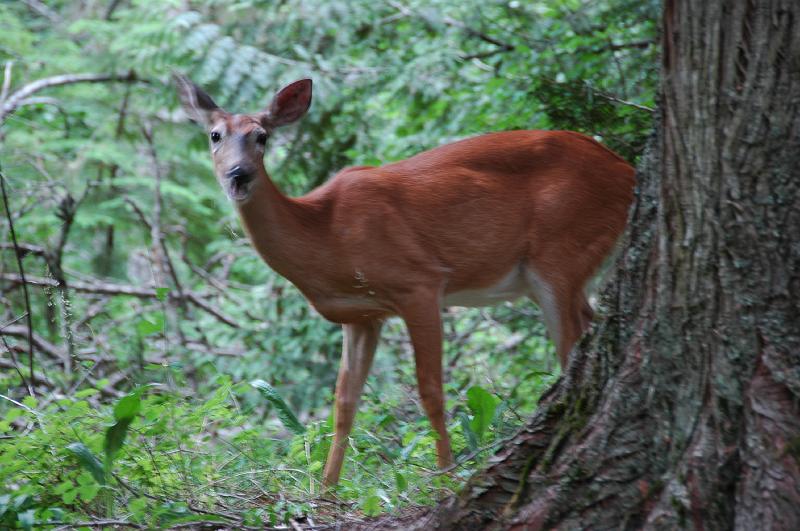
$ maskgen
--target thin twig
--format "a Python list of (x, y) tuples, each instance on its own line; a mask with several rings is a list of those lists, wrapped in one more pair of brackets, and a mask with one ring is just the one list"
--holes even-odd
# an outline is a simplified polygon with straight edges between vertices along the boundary
[(28, 390), (30, 396), (34, 396), (34, 392), (29, 382), (26, 378), (23, 373), (19, 368), (16, 356), (7, 341), (5, 335), (0, 335), (0, 339), (8, 352), (11, 358), (13, 366), (16, 371), (20, 377), (23, 383)]
[(14, 227), (13, 221), (5, 185), (5, 177), (0, 167), (0, 187), (2, 190), (2, 195), (5, 209), (13, 244), (15, 249), (15, 254), (19, 272), (23, 285), (23, 290), (27, 316), (27, 326), (29, 349), (29, 377), (33, 381), (34, 373), (33, 348), (33, 337), (32, 316), (30, 300), (26, 282), (24, 269)]
[(651, 113), (655, 111), (655, 109), (650, 107), (626, 100), (622, 99), (610, 94), (599, 91), (595, 88), (587, 84), (587, 87), (591, 90), (593, 94), (607, 100), (624, 105), (630, 106), (637, 109)]

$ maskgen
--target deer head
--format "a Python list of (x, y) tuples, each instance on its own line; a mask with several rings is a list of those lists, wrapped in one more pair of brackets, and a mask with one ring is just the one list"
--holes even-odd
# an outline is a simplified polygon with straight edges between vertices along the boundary
[(175, 74), (175, 79), (181, 103), (189, 118), (204, 127), (208, 133), (210, 149), (217, 179), (229, 198), (236, 203), (243, 203), (248, 200), (259, 179), (268, 179), (263, 163), (266, 142), (276, 128), (296, 121), (306, 113), (311, 103), (312, 83), (310, 79), (297, 80), (278, 91), (267, 108), (254, 114), (231, 114), (216, 105), (210, 96), (186, 77)]

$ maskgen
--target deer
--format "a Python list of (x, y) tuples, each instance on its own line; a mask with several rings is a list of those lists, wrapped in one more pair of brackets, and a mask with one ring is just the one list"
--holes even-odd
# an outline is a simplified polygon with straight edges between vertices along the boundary
[(267, 141), (277, 128), (296, 122), (310, 109), (313, 81), (301, 78), (278, 91), (267, 107), (253, 114), (234, 114), (219, 108), (208, 94), (183, 75), (174, 74), (179, 98), (187, 117), (206, 129), (216, 178), (234, 206), (253, 247), (268, 266), (294, 284), (321, 316), (343, 327), (343, 348), (335, 389), (334, 433), (323, 474), (323, 484), (330, 488), (338, 483), (354, 418), (379, 339), (383, 321), (398, 315), (406, 324), (413, 349), (419, 397), (436, 438), (437, 465), (444, 470), (454, 463), (445, 420), (442, 356), (443, 346), (442, 309), (451, 306), (482, 307), (527, 297), (538, 305), (564, 371), (571, 349), (589, 326), (594, 313), (586, 298), (585, 287), (618, 240), (625, 227), (635, 184), (635, 169), (621, 157), (589, 136), (569, 131), (519, 130), (490, 133), (450, 143), (390, 164), (348, 167), (302, 197), (286, 197), (268, 175), (263, 161)]

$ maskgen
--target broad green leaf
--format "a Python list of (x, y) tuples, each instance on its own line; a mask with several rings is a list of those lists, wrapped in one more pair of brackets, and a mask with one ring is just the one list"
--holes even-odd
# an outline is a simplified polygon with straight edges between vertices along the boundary
[(35, 409), (38, 404), (38, 400), (34, 397), (29, 395), (23, 398), (22, 402), (23, 404), (31, 409)]
[(66, 449), (72, 453), (78, 458), (79, 462), (85, 469), (89, 471), (96, 481), (101, 484), (105, 484), (105, 470), (102, 464), (84, 444), (77, 442), (67, 446)]
[(404, 475), (399, 471), (395, 471), (394, 476), (395, 474), (395, 482), (397, 490), (402, 493), (406, 491), (408, 484), (406, 479)]
[(29, 509), (23, 512), (17, 514), (18, 522), (22, 528), (27, 530), (32, 529), (35, 522), (35, 509)]
[(458, 414), (458, 418), (468, 447), (470, 451), (475, 451), (478, 447), (478, 441), (476, 435), (471, 426), (469, 416), (463, 411)]
[(76, 489), (80, 496), (83, 501), (88, 502), (92, 501), (96, 496), (100, 489), (100, 486), (96, 484), (90, 485), (84, 485)]
[(146, 515), (147, 499), (143, 497), (138, 497), (140, 498), (135, 498), (128, 503), (127, 508), (132, 514), (135, 520), (139, 521), (143, 520)]
[(170, 291), (170, 287), (160, 287), (155, 289), (156, 293), (156, 298), (160, 301), (165, 301)]
[(305, 427), (302, 425), (286, 403), (273, 387), (263, 380), (258, 379), (251, 382), (251, 385), (258, 390), (265, 399), (266, 399), (276, 408), (278, 416), (284, 426), (292, 432), (298, 435), (305, 433)]
[(161, 332), (164, 330), (165, 321), (163, 314), (158, 314), (154, 316), (152, 321), (145, 318), (140, 319), (137, 324), (137, 330), (141, 336), (145, 336)]
[(5, 417), (5, 421), (9, 423), (13, 422), (13, 421), (22, 416), (27, 412), (20, 408), (12, 408), (6, 413)]
[(129, 419), (135, 416), (139, 412), (141, 404), (139, 393), (135, 392), (122, 397), (117, 403), (114, 408), (114, 417), (117, 421), (125, 419)]
[(96, 389), (91, 388), (89, 389), (85, 389), (77, 392), (74, 396), (77, 398), (85, 398), (99, 393), (100, 392)]
[(70, 505), (74, 502), (77, 497), (79, 492), (78, 489), (72, 489), (67, 491), (62, 494), (61, 498), (64, 504)]
[(11, 500), (11, 496), (7, 494), (3, 494), (5, 495), (0, 495), (0, 517), (2, 517), (7, 511), (10, 505)]
[(117, 422), (106, 431), (104, 442), (104, 450), (106, 457), (106, 466), (110, 468), (110, 464), (113, 460), (116, 454), (122, 448), (127, 432), (128, 428), (134, 418), (124, 418)]
[(491, 423), (499, 400), (490, 393), (479, 386), (473, 386), (467, 392), (467, 405), (473, 415), (470, 427), (477, 437), (479, 442), (483, 441), (483, 438), (486, 430)]
[(361, 506), (362, 511), (368, 516), (373, 516), (379, 514), (381, 510), (381, 501), (380, 497), (374, 494), (368, 496), (362, 501)]
[(95, 483), (93, 476), (86, 471), (81, 472), (77, 478), (77, 483), (79, 486), (92, 484)]
[(73, 489), (74, 485), (71, 480), (66, 480), (55, 487), (52, 492), (58, 495), (62, 494), (67, 491)]

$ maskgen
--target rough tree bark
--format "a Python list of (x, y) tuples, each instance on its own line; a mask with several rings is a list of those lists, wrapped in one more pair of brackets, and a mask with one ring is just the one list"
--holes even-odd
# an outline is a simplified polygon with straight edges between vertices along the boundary
[(800, 71), (800, 3), (796, 0), (667, 0), (663, 12), (661, 104), (654, 137), (640, 169), (638, 194), (614, 281), (605, 294), (605, 307), (592, 332), (573, 352), (568, 372), (547, 394), (525, 429), (491, 459), (488, 469), (472, 478), (462, 493), (413, 522), (398, 524), (404, 528), (477, 529), (602, 528), (800, 529)]

